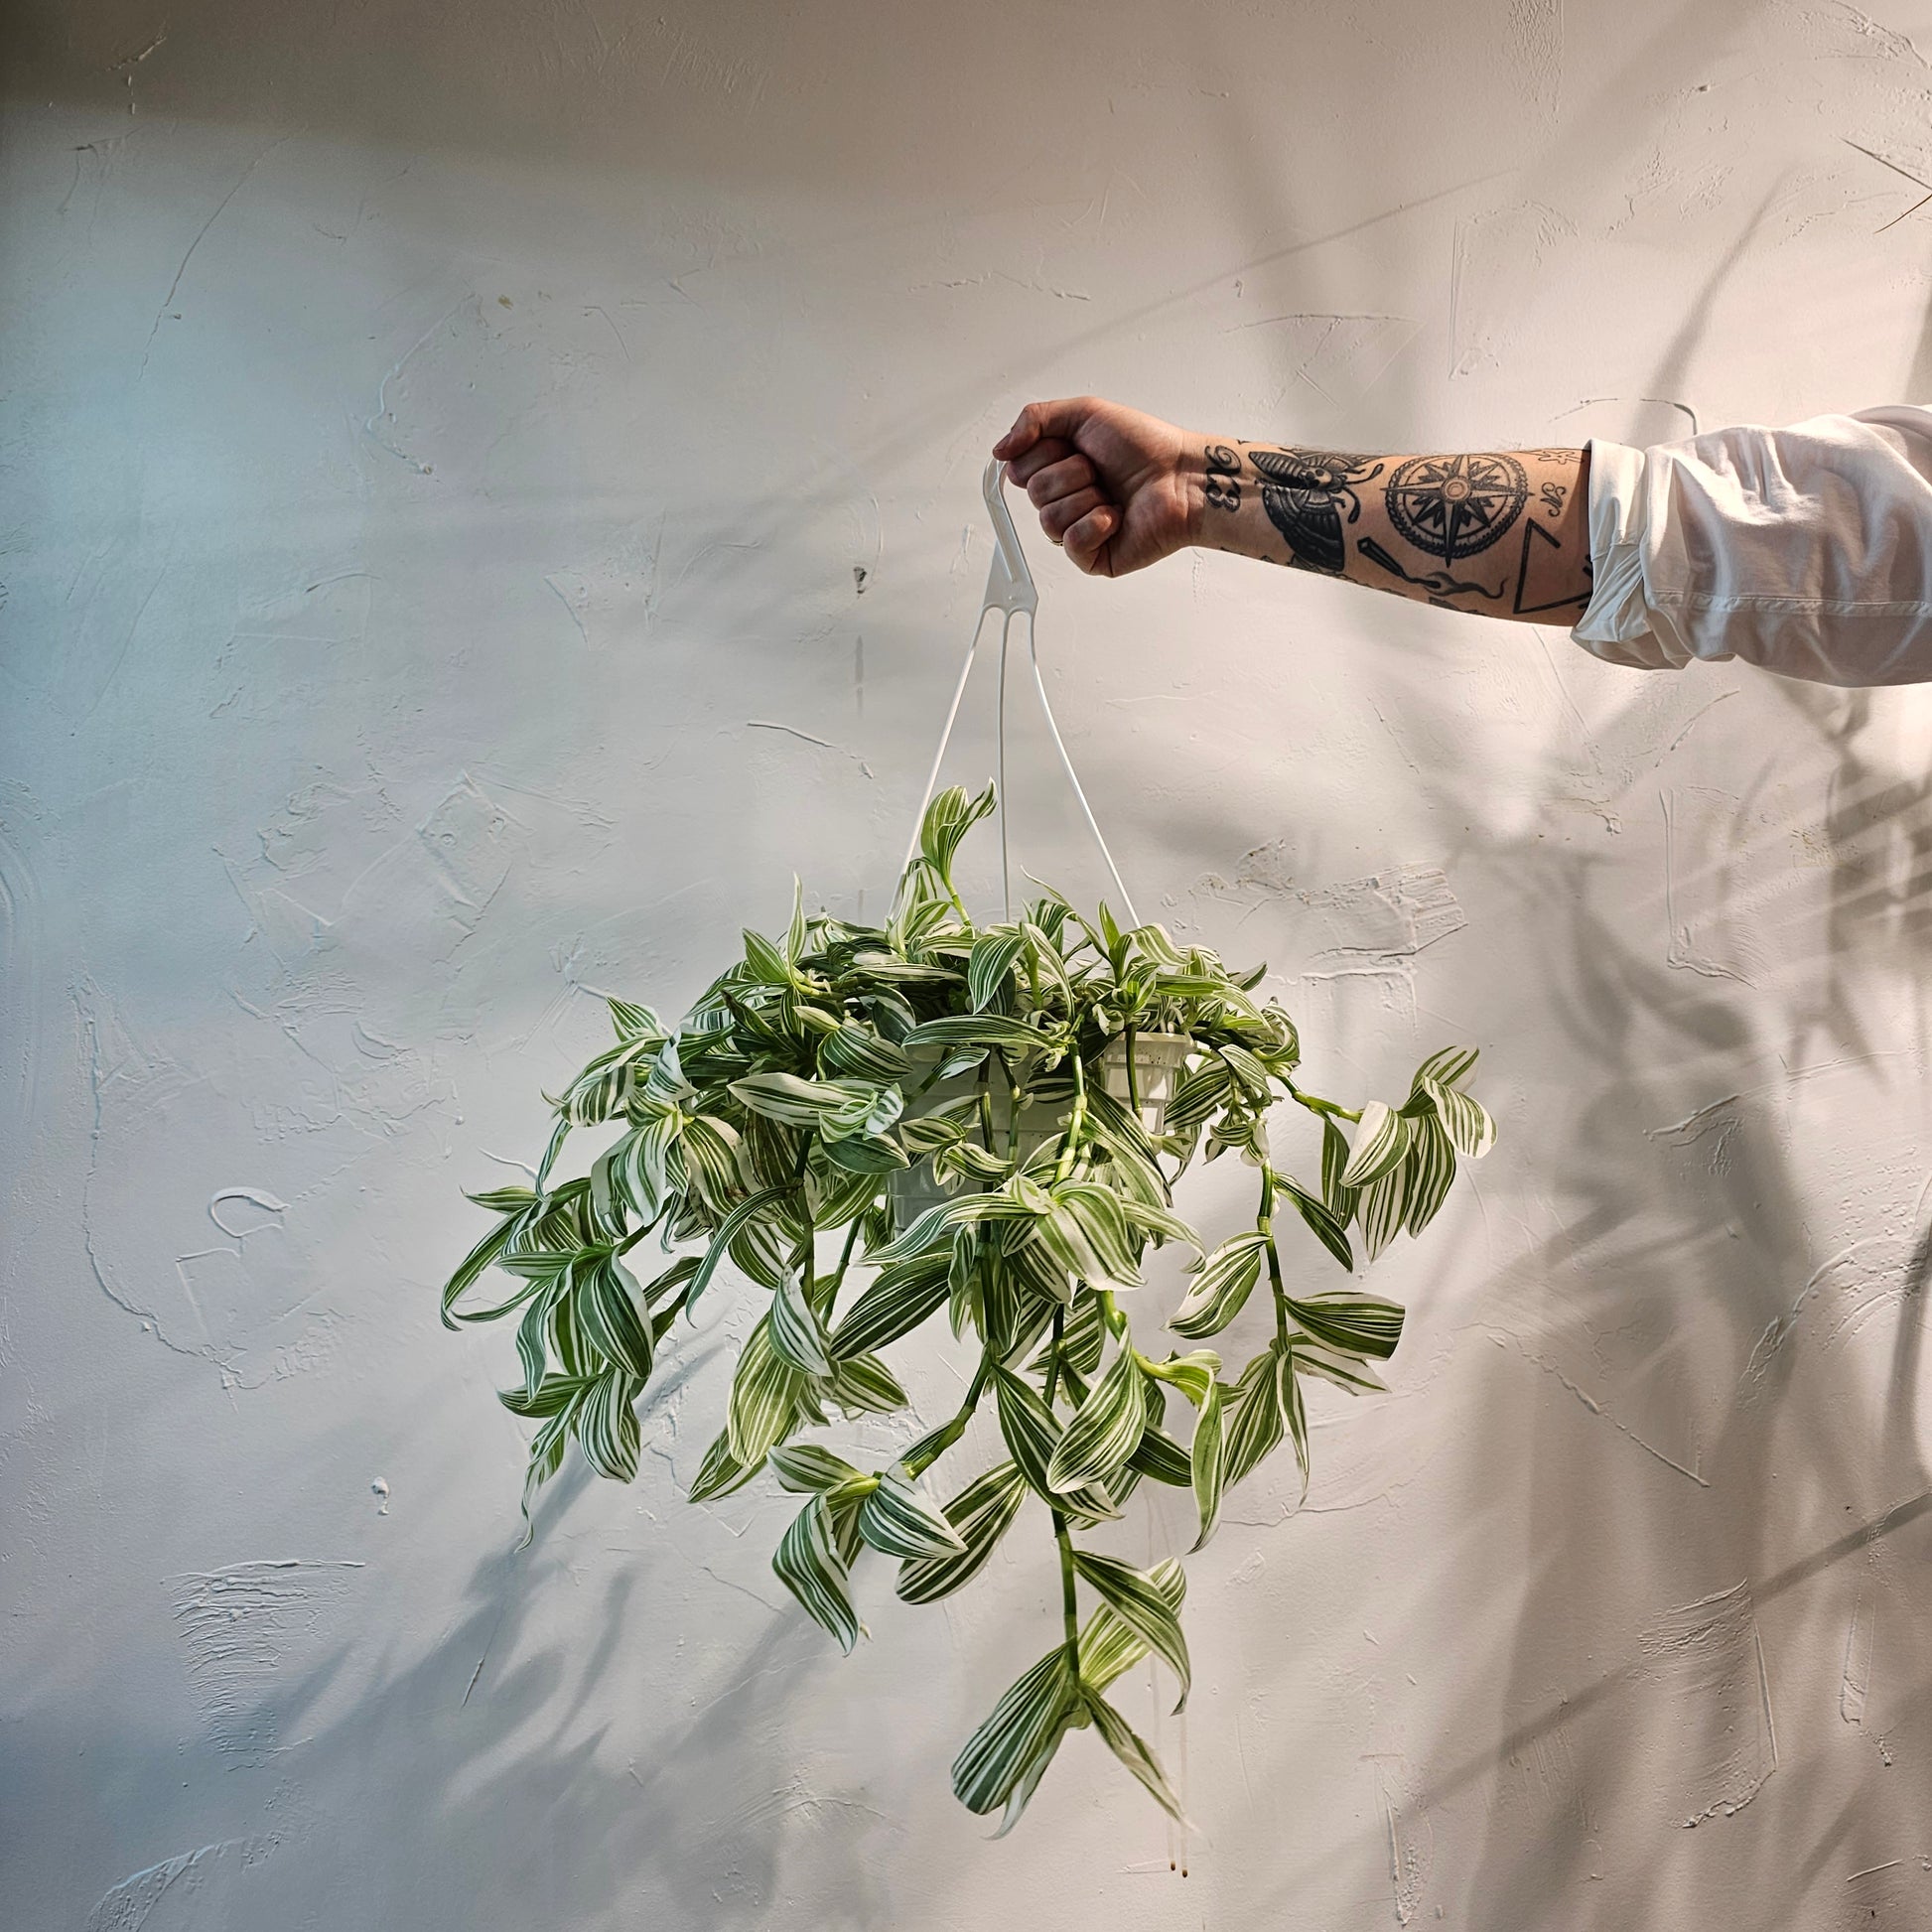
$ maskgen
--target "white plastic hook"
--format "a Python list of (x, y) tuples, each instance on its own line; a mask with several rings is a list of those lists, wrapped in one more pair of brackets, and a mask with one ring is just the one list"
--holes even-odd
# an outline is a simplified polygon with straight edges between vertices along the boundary
[(1037, 593), (1004, 493), (1004, 465), (996, 458), (988, 463), (983, 478), (983, 494), (997, 542), (981, 610), (998, 609), (1010, 616), (1023, 611), (1033, 618), (1037, 608)]

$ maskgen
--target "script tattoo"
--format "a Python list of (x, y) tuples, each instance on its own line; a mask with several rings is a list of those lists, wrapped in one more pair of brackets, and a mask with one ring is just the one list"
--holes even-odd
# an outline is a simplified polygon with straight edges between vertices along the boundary
[(1561, 516), (1567, 491), (1566, 486), (1553, 482), (1546, 481), (1541, 486), (1539, 494), (1542, 502), (1554, 518)]
[(1390, 520), (1397, 533), (1421, 553), (1439, 558), (1447, 566), (1490, 547), (1515, 523), (1528, 497), (1528, 480), (1522, 465), (1509, 455), (1494, 453), (1416, 458), (1399, 466), (1388, 483), (1386, 500)]
[(1361, 505), (1354, 486), (1382, 474), (1383, 464), (1367, 457), (1314, 449), (1293, 449), (1277, 451), (1251, 450), (1248, 457), (1260, 477), (1263, 505), (1273, 525), (1291, 547), (1293, 564), (1330, 575), (1342, 575), (1347, 561), (1342, 516), (1352, 523), (1359, 517)]
[(1205, 470), (1204, 501), (1208, 506), (1231, 512), (1238, 510), (1241, 499), (1241, 462), (1235, 452), (1225, 446), (1210, 444), (1205, 446)]

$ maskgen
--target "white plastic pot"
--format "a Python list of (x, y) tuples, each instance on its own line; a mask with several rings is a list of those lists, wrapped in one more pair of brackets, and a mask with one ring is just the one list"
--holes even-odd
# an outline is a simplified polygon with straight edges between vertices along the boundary
[(1167, 1107), (1194, 1044), (1188, 1036), (1164, 1034), (1136, 1034), (1132, 1035), (1133, 1079), (1129, 1078), (1129, 1035), (1118, 1037), (1104, 1050), (1099, 1063), (1107, 1093), (1126, 1104), (1138, 1097), (1140, 1121), (1152, 1135), (1163, 1132)]

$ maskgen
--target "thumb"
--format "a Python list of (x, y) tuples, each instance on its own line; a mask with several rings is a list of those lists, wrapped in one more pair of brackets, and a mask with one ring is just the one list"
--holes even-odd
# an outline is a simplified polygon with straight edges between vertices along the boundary
[(992, 455), (1003, 460), (1019, 457), (1043, 438), (1050, 436), (1071, 442), (1075, 432), (1092, 412), (1093, 402), (1089, 396), (1031, 402), (1023, 407), (1010, 430), (993, 447)]

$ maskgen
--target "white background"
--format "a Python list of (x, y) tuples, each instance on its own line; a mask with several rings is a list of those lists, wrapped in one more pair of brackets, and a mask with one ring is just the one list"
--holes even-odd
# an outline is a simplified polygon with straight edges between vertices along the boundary
[[(782, 924), (794, 870), (835, 910), (880, 910), (984, 576), (983, 452), (1028, 396), (1097, 390), (1207, 431), (1373, 450), (1532, 447), (1932, 398), (1932, 290), (1918, 188), (1860, 148), (1932, 180), (1932, 17), (1919, 5), (1719, 3), (861, 5), (38, 0), (15, 25), (0, 176), (5, 396), (0, 446), (0, 1153), (6, 1175), (0, 1420), (6, 1511), (0, 1748), (8, 1924), (94, 1932), (639, 1927), (1815, 1928), (1932, 1923), (1932, 1657), (1921, 1356), (1931, 839), (1923, 696), (1831, 694), (1718, 666), (1653, 676), (1601, 667), (1550, 629), (1472, 621), (1217, 556), (1091, 584), (1035, 540), (1051, 687), (1143, 911), (1274, 971), (1321, 1091), (1394, 1097), (1424, 1050), (1468, 1039), (1505, 1138), (1421, 1244), (1402, 1243), (1370, 1277), (1413, 1311), (1386, 1399), (1315, 1395), (1314, 1485), (1299, 1514), (1285, 1456), (1239, 1494), (1191, 1578), (1196, 1689), (1183, 1733), (1138, 1672), (1121, 1692), (1185, 1786), (1187, 1853), (1089, 1732), (1072, 1737), (1017, 1834), (992, 1846), (946, 1786), (957, 1743), (1056, 1630), (1050, 1546), (1030, 1513), (980, 1584), (942, 1610), (898, 1605), (883, 1564), (860, 1583), (872, 1639), (843, 1662), (768, 1572), (785, 1506), (762, 1485), (709, 1509), (682, 1501), (755, 1297), (737, 1282), (663, 1369), (634, 1487), (562, 1477), (520, 1557), (508, 1334), (439, 1329), (435, 1291), (483, 1221), (458, 1190), (515, 1179), (559, 1082), (605, 1037), (602, 991), (681, 1009), (753, 924)], [(1027, 863), (1086, 896), (1100, 879), (1030, 724), (1015, 794)], [(935, 1346), (905, 1367), (929, 1417), (952, 1406), (959, 1373)], [(1143, 1561), (1179, 1533), (1136, 1504), (1116, 1546)], [(1248, 1209), (1218, 1170), (1187, 1202), (1211, 1225)], [(948, 775), (985, 776), (983, 729)]]

